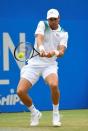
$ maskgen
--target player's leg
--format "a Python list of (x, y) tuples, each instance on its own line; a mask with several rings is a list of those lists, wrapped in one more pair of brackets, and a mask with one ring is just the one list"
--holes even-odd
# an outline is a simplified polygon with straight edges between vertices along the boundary
[(24, 78), (21, 78), (18, 85), (17, 92), (18, 95), (23, 103), (28, 107), (30, 107), (32, 104), (32, 99), (29, 97), (28, 92), (28, 91), (32, 86), (31, 82)]
[(49, 86), (50, 87), (52, 100), (54, 105), (58, 105), (60, 97), (60, 92), (58, 86), (58, 78), (56, 74), (54, 73), (52, 73), (48, 75), (45, 79), (46, 83), (47, 82)]
[(49, 86), (51, 91), (52, 100), (53, 104), (53, 125), (56, 126), (61, 126), (60, 118), (59, 109), (58, 111), (59, 106), (60, 92), (58, 86), (58, 78), (56, 74), (52, 73), (45, 78), (47, 79), (45, 79)]
[(33, 67), (26, 66), (24, 67), (23, 68), (21, 72), (21, 78), (18, 85), (17, 92), (18, 95), (22, 101), (28, 108), (31, 112), (31, 124), (29, 125), (34, 126), (35, 126), (39, 124), (39, 120), (41, 116), (41, 113), (37, 110), (33, 104), (31, 97), (28, 95), (28, 90), (30, 90), (33, 84), (38, 80), (39, 76), (39, 75), (38, 71), (32, 68)]
[(60, 92), (58, 86), (58, 82), (59, 84), (58, 80), (57, 67), (58, 66), (50, 66), (44, 70), (43, 75), (43, 76), (45, 80), (48, 84), (50, 88), (51, 92), (52, 101), (53, 105), (53, 125), (56, 126), (61, 126), (60, 117), (59, 110), (59, 106)]

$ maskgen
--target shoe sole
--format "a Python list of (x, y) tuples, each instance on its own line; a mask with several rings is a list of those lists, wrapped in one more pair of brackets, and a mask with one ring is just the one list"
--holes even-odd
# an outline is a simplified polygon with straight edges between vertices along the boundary
[(56, 127), (60, 127), (61, 126), (61, 122), (57, 123), (58, 124), (54, 123), (53, 122), (53, 126)]

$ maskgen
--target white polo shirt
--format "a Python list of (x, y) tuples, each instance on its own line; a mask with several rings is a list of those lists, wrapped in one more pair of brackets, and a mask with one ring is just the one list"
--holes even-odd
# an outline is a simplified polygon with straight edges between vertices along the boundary
[[(44, 39), (43, 44), (46, 51), (51, 51), (57, 49), (58, 45), (64, 45), (67, 49), (68, 34), (69, 33), (65, 31), (60, 27), (62, 26), (58, 25), (58, 29), (56, 30), (52, 30), (49, 26), (48, 21), (40, 21), (38, 24), (37, 28), (35, 32), (35, 42), (34, 46), (38, 51), (37, 44), (36, 35), (39, 34), (40, 34), (44, 35)], [(49, 64), (57, 64), (56, 59), (56, 57), (54, 56), (50, 58), (43, 57), (37, 56), (35, 57), (30, 60), (29, 59), (29, 64), (36, 65), (41, 65), (41, 66)]]

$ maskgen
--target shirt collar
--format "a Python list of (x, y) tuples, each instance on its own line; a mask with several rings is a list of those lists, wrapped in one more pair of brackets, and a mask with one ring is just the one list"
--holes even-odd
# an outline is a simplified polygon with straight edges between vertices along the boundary
[(61, 31), (61, 27), (58, 23), (58, 28), (55, 30), (51, 30), (54, 32), (60, 32)]

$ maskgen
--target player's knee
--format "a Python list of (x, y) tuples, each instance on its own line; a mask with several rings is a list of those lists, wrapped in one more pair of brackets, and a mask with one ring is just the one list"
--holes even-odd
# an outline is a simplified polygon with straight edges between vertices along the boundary
[(19, 97), (21, 93), (22, 93), (20, 89), (18, 87), (17, 90), (17, 94)]
[(49, 84), (51, 85), (50, 86), (52, 90), (57, 90), (58, 86), (58, 84), (53, 82)]
[(18, 87), (17, 89), (17, 93), (19, 97), (24, 94), (24, 90)]

